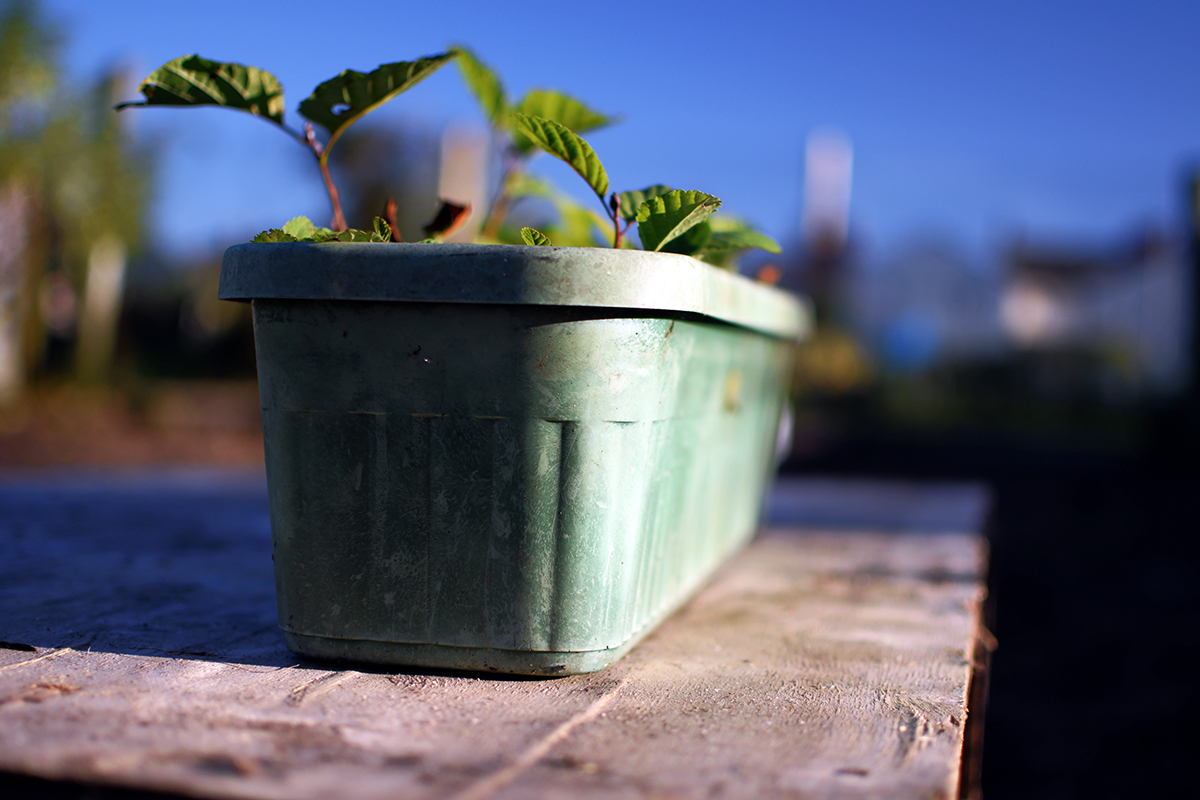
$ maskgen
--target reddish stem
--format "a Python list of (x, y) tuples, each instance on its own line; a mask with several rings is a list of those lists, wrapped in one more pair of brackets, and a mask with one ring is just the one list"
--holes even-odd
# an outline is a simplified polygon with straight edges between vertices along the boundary
[(500, 230), (506, 217), (511, 199), (507, 191), (508, 181), (515, 170), (519, 160), (511, 148), (507, 148), (504, 153), (504, 160), (496, 196), (492, 203), (487, 216), (481, 228), (481, 236), (486, 239), (493, 239), (499, 236)]
[(330, 197), (333, 210), (333, 230), (340, 232), (346, 230), (347, 226), (341, 206), (339, 194), (333, 181), (329, 170), (324, 148), (316, 138), (312, 124), (307, 122), (305, 126), (306, 141), (310, 148), (316, 156)]
[(618, 195), (614, 192), (611, 196), (608, 204), (609, 208), (610, 216), (614, 223), (614, 249), (619, 249), (621, 246), (623, 231), (620, 225), (620, 220), (619, 209), (620, 205)]

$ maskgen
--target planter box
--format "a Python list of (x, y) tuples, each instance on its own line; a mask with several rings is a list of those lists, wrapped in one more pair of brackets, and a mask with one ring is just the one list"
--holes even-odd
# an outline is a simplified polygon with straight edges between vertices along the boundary
[(605, 668), (684, 601), (717, 566), (755, 533), (762, 497), (773, 474), (777, 431), (789, 387), (794, 344), (809, 323), (805, 307), (793, 296), (681, 256), (609, 249), (400, 244), (296, 244), (242, 244), (225, 251), (219, 297), (252, 301), (280, 619), (289, 648), (301, 654), (393, 664), (534, 674), (572, 674)]

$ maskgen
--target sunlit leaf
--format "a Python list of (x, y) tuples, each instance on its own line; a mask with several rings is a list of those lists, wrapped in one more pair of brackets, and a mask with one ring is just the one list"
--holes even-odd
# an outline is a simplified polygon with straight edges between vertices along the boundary
[(452, 49), (458, 53), (457, 63), (466, 84), (481, 106), (487, 119), (494, 127), (501, 128), (508, 125), (508, 104), (500, 80), (494, 71), (478, 59), (473, 52), (464, 47), (457, 46)]
[(299, 241), (296, 237), (291, 235), (280, 229), (271, 229), (258, 233), (251, 241), (255, 243), (267, 243), (290, 242)]
[(383, 242), (388, 240), (383, 238), (374, 230), (369, 232), (356, 229), (348, 229), (336, 233), (336, 241), (343, 242)]
[(178, 106), (216, 105), (245, 111), (282, 125), (284, 108), (283, 90), (278, 80), (270, 73), (263, 70), (235, 63), (213, 61), (196, 55), (189, 55), (172, 60), (150, 74), (139, 86), (139, 90), (146, 99), (140, 102), (123, 103), (116, 106), (117, 110), (132, 106), (173, 105)]
[(618, 193), (619, 204), (619, 213), (622, 219), (629, 223), (636, 220), (638, 210), (643, 203), (651, 198), (660, 196), (672, 191), (671, 187), (661, 184), (657, 184), (642, 190), (622, 192)]
[(513, 110), (512, 115), (518, 128), (545, 150), (563, 160), (584, 179), (603, 202), (608, 191), (609, 182), (607, 174), (597, 155), (588, 143), (561, 123)]
[(299, 216), (285, 223), (282, 230), (286, 233), (294, 237), (298, 240), (311, 239), (315, 234), (317, 228), (307, 217)]
[(706, 262), (725, 269), (736, 269), (737, 258), (742, 252), (752, 249), (761, 249), (774, 254), (780, 253), (781, 249), (777, 242), (758, 231), (740, 219), (723, 215), (719, 217), (711, 217), (705, 224), (711, 227), (711, 236), (700, 251), (692, 255)]
[[(527, 115), (534, 116), (556, 122), (578, 134), (614, 123), (615, 118), (593, 110), (577, 99), (556, 91), (536, 89), (531, 91), (518, 103), (515, 110)], [(513, 147), (520, 153), (524, 154), (536, 146), (535, 141), (517, 129), (513, 137)]]
[(331, 148), (344, 129), (367, 113), (415, 85), (455, 57), (457, 53), (453, 51), (408, 62), (398, 62), (382, 65), (369, 73), (347, 70), (317, 86), (309, 97), (302, 101), (299, 107), (300, 113), (309, 120), (326, 128), (331, 135), (325, 151)]
[(689, 228), (680, 235), (671, 239), (660, 246), (659, 251), (673, 253), (699, 257), (704, 253), (711, 240), (713, 232), (708, 220), (705, 220)]
[(378, 240), (384, 242), (388, 242), (392, 240), (392, 229), (388, 221), (380, 217), (376, 216), (373, 221), (374, 232)]
[(543, 233), (531, 227), (523, 227), (520, 232), (522, 239), (526, 245), (537, 246), (549, 246), (552, 244), (550, 239)]
[(670, 242), (705, 220), (720, 206), (721, 201), (712, 195), (690, 190), (675, 190), (645, 201), (639, 208), (637, 214), (638, 234), (645, 250), (661, 251)]
[(390, 240), (390, 231), (386, 222), (377, 217), (374, 230), (370, 232), (353, 229), (337, 232), (328, 228), (316, 227), (307, 217), (296, 217), (286, 223), (282, 229), (271, 229), (256, 235), (252, 241), (258, 243), (299, 242), (385, 242)]
[(739, 251), (753, 249), (761, 249), (774, 254), (778, 254), (782, 251), (780, 245), (769, 237), (749, 227), (732, 230), (715, 230), (705, 249), (715, 251)]

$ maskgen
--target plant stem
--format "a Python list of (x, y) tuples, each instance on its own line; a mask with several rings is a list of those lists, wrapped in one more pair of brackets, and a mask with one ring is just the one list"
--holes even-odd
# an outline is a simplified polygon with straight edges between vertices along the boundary
[(347, 226), (341, 206), (339, 195), (328, 168), (327, 151), (315, 137), (314, 129), (311, 123), (305, 123), (305, 138), (306, 142), (317, 158), (331, 202), (333, 210), (333, 230), (338, 232), (346, 230)]
[(614, 192), (611, 196), (607, 205), (610, 217), (613, 221), (614, 225), (614, 249), (620, 249), (621, 245), (623, 232), (620, 223), (619, 206), (620, 208), (618, 195)]
[(403, 240), (399, 233), (397, 222), (397, 214), (398, 206), (393, 196), (389, 196), (385, 206), (384, 217), (389, 224), (391, 231), (391, 238), (393, 242), (402, 242)]
[(506, 148), (503, 157), (503, 164), (498, 189), (487, 216), (480, 230), (481, 237), (485, 239), (494, 239), (498, 237), (502, 225), (506, 217), (511, 198), (508, 191), (509, 180), (516, 168), (519, 161), (510, 148)]
[(318, 159), (320, 166), (332, 204), (333, 210), (333, 230), (338, 231), (343, 231), (347, 229), (347, 225), (343, 213), (338, 192), (333, 182), (328, 166), (326, 158), (322, 156)]

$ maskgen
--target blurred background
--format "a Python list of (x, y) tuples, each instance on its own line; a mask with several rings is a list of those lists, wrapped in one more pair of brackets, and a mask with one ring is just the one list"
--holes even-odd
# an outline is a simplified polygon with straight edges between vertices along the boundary
[[(138, 81), (162, 63), (188, 53), (270, 69), (284, 85), (289, 125), (302, 125), (295, 108), (315, 85), (346, 68), (364, 70), (466, 44), (498, 72), (511, 99), (533, 88), (558, 88), (623, 121), (588, 136), (619, 190), (662, 183), (709, 192), (784, 245), (781, 255), (750, 254), (740, 266), (813, 298), (819, 327), (799, 353), (796, 438), (785, 472), (987, 481), (997, 498), (991, 525), (995, 650), (984, 754), (986, 796), (1110, 797), (1186, 785), (1183, 711), (1198, 699), (1189, 668), (1200, 574), (1194, 541), (1200, 504), (1195, 459), (1200, 427), (1197, 248), (1200, 219), (1200, 3), (1072, 3), (696, 2), (687, 7), (589, 7), (551, 3), (376, 6), (219, 2), (190, 7), (119, 0), (0, 0), (0, 470), (86, 464), (261, 464), (252, 334), (246, 307), (215, 300), (222, 249), (302, 213), (325, 225), (331, 214), (311, 153), (266, 123), (222, 109), (111, 109), (136, 98)], [(398, 198), (401, 228), (413, 232), (429, 219), (439, 194), (484, 205), (496, 179), (495, 145), (455, 67), (449, 66), (353, 128), (339, 143), (333, 167), (353, 226), (366, 227), (389, 194)], [(587, 204), (586, 186), (559, 164), (540, 158), (534, 169)]]

